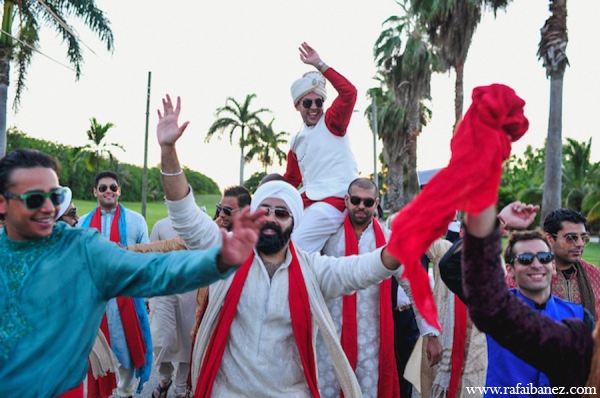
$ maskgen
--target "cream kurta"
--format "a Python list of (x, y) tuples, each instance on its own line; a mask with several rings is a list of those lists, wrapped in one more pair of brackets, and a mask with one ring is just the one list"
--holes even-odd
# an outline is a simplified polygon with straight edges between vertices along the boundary
[[(219, 397), (251, 396), (256, 397), (306, 397), (310, 396), (291, 325), (288, 297), (288, 271), (292, 256), (288, 250), (285, 262), (270, 279), (258, 254), (250, 268), (230, 331), (230, 335), (214, 385), (212, 396)], [(307, 285), (313, 318), (313, 345), (316, 340), (317, 324), (324, 318), (329, 318), (327, 311), (318, 305), (319, 300), (337, 297), (382, 281), (396, 273), (385, 268), (381, 262), (381, 250), (359, 257), (335, 258), (306, 253), (297, 248), (298, 259)], [(225, 294), (233, 278), (231, 277), (221, 283), (211, 285), (209, 295), (211, 299), (199, 331), (193, 359), (192, 380), (196, 382), (204, 352), (216, 323), (216, 318), (222, 302), (219, 298)], [(179, 202), (168, 202), (170, 215), (173, 225), (188, 246), (198, 237), (203, 235), (200, 211), (189, 196)]]

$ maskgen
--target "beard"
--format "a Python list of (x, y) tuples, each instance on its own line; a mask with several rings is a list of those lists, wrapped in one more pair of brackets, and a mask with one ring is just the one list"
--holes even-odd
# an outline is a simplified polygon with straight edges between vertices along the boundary
[[(293, 228), (293, 224), (284, 231), (277, 223), (265, 223), (261, 228), (258, 241), (256, 248), (259, 253), (267, 254), (267, 255), (279, 252), (289, 242)], [(275, 235), (265, 235), (264, 232), (266, 229), (270, 229), (274, 231)]]

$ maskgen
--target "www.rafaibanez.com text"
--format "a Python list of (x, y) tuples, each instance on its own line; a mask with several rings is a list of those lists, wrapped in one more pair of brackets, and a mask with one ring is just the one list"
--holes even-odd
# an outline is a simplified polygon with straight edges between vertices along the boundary
[(544, 386), (542, 387), (534, 386), (533, 383), (525, 384), (518, 383), (514, 386), (490, 387), (465, 387), (468, 394), (487, 394), (485, 393), (501, 395), (532, 395), (541, 394), (564, 395), (580, 395), (587, 394), (596, 395), (596, 387), (556, 387)]

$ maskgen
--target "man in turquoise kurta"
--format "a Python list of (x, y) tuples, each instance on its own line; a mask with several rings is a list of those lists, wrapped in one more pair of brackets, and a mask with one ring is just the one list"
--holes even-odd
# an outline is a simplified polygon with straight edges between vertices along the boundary
[(264, 211), (251, 214), (245, 208), (231, 235), (223, 234), (222, 246), (203, 251), (140, 254), (122, 249), (93, 230), (66, 227), (63, 223), (55, 224), (54, 220), (64, 198), (56, 173), (57, 165), (54, 159), (40, 152), (29, 150), (16, 150), (0, 160), (0, 213), (7, 222), (0, 235), (0, 396), (29, 397), (56, 397), (81, 385), (87, 371), (87, 358), (97, 333), (107, 301), (116, 296), (153, 296), (179, 293), (197, 288), (227, 277), (249, 256), (257, 240), (259, 226), (264, 219)]

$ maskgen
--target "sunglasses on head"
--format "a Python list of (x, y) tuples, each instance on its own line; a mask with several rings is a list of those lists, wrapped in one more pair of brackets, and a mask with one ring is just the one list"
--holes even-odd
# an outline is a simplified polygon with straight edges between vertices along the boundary
[(109, 186), (103, 184), (98, 186), (98, 190), (100, 193), (104, 193), (109, 187), (111, 191), (116, 193), (117, 192), (119, 188), (118, 184), (114, 183)]
[[(311, 108), (313, 101), (312, 99), (304, 99), (302, 102), (302, 106), (306, 109), (307, 109)], [(314, 100), (315, 106), (318, 108), (322, 108), (324, 100), (320, 98), (318, 98)]]
[[(563, 236), (563, 237), (567, 243), (572, 245), (577, 244), (580, 238), (582, 242), (584, 246), (590, 241), (590, 237), (589, 235), (584, 233), (584, 234), (579, 235), (575, 233), (568, 233)], [(552, 234), (556, 239), (560, 236), (556, 234)]]
[(363, 202), (365, 207), (369, 208), (373, 206), (375, 203), (375, 199), (371, 198), (361, 198), (357, 196), (350, 196), (350, 203), (355, 206), (357, 206), (362, 202)]
[(221, 204), (217, 204), (216, 207), (217, 213), (221, 213), (222, 212), (227, 216), (231, 216), (232, 214), (233, 213), (241, 209), (239, 208), (233, 209), (229, 207), (225, 207), (220, 205)]
[(275, 217), (281, 221), (285, 221), (292, 217), (293, 217), (291, 213), (287, 208), (281, 207), (274, 207), (274, 208), (267, 205), (261, 205), (260, 207), (267, 210), (267, 217), (272, 213), (274, 213)]
[(554, 258), (554, 254), (551, 252), (545, 252), (531, 253), (524, 253), (514, 256), (513, 262), (515, 258), (521, 265), (527, 266), (531, 265), (536, 257), (540, 263), (545, 264), (552, 262)]
[(25, 206), (29, 210), (37, 210), (43, 206), (46, 199), (49, 198), (54, 206), (59, 206), (63, 202), (65, 197), (66, 189), (62, 188), (58, 188), (46, 193), (38, 192), (31, 192), (19, 195), (13, 194), (6, 191), (3, 195), (8, 198), (14, 199), (18, 199), (22, 200)]

